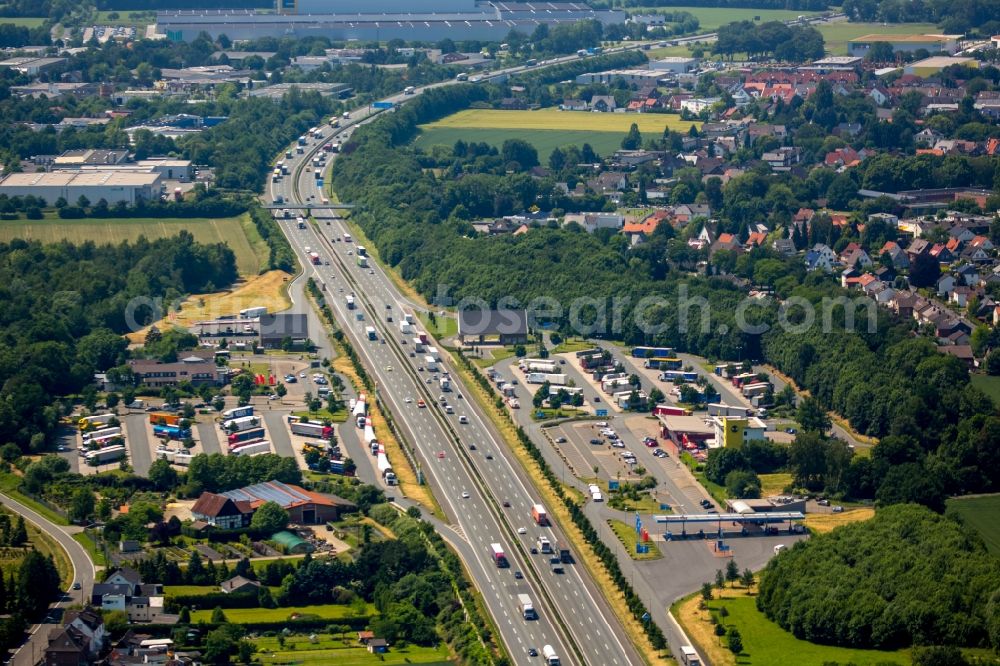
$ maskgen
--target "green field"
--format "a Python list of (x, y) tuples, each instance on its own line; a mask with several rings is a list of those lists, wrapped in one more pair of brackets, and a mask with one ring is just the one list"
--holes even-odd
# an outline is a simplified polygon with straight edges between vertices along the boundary
[(686, 133), (692, 123), (681, 120), (677, 114), (623, 114), (572, 112), (550, 108), (534, 111), (508, 111), (481, 109), (461, 111), (435, 122), (420, 126), (421, 132), (414, 142), (418, 147), (425, 148), (435, 145), (451, 146), (460, 139), (466, 142), (484, 142), (499, 148), (505, 140), (517, 138), (526, 140), (536, 146), (541, 164), (546, 164), (550, 153), (557, 147), (589, 143), (598, 154), (606, 156), (619, 149), (622, 140), (632, 124), (637, 123), (640, 131), (649, 135), (661, 136), (666, 126)]
[[(31, 522), (26, 520), (25, 525), (31, 547), (43, 555), (52, 557), (64, 588), (68, 586), (74, 574), (73, 567), (65, 550), (50, 536), (42, 531)], [(21, 561), (30, 548), (6, 548), (0, 548), (0, 574), (4, 575), (6, 580), (18, 569)], [(17, 515), (11, 511), (2, 511), (9, 517), (12, 525), (17, 521)]]
[[(225, 615), (229, 622), (240, 624), (247, 624), (269, 622), (280, 622), (288, 620), (290, 615), (294, 613), (317, 616), (322, 619), (334, 620), (349, 617), (357, 617), (353, 606), (349, 605), (328, 604), (324, 605), (312, 605), (272, 609), (260, 608), (238, 609), (225, 609)], [(191, 613), (192, 622), (209, 621), (213, 610), (197, 610)], [(374, 606), (368, 603), (364, 616), (370, 616), (376, 614)]]
[(996, 405), (1000, 407), (1000, 377), (978, 374), (973, 374), (971, 377), (971, 383), (977, 388), (982, 391), (991, 398)]
[(725, 624), (737, 627), (743, 639), (744, 649), (737, 662), (743, 665), (770, 665), (788, 663), (789, 655), (794, 655), (794, 663), (798, 666), (821, 666), (827, 663), (851, 663), (859, 666), (897, 664), (910, 664), (910, 658), (906, 651), (891, 652), (843, 648), (820, 645), (798, 639), (765, 617), (756, 607), (754, 598), (745, 596), (739, 598), (709, 601), (707, 605), (710, 610), (717, 610), (724, 605), (729, 613)]
[(985, 496), (949, 499), (947, 503), (949, 509), (958, 513), (967, 523), (978, 531), (991, 552), (1000, 556), (1000, 494)]
[(818, 14), (819, 12), (738, 8), (718, 8), (671, 6), (669, 7), (628, 7), (628, 11), (633, 14), (640, 14), (650, 10), (659, 11), (663, 10), (688, 12), (698, 18), (700, 25), (698, 33), (715, 31), (718, 27), (732, 22), (746, 20), (754, 20), (755, 15), (760, 17), (760, 22), (793, 20), (799, 16), (813, 16)]
[(838, 22), (836, 23), (827, 23), (816, 26), (824, 37), (826, 51), (834, 55), (847, 55), (847, 42), (853, 39), (870, 34), (901, 35), (933, 33), (941, 32), (934, 24), (916, 23), (907, 23), (893, 24)]
[(30, 28), (35, 28), (41, 26), (46, 19), (43, 17), (0, 17), (0, 23), (12, 24), (18, 26)]
[(396, 648), (391, 646), (388, 652), (382, 655), (370, 654), (365, 647), (358, 645), (355, 632), (348, 632), (339, 637), (328, 634), (319, 634), (315, 636), (315, 643), (304, 636), (291, 636), (285, 639), (285, 644), (282, 648), (276, 638), (259, 638), (254, 641), (258, 651), (254, 658), (264, 664), (328, 664), (335, 663), (339, 666), (365, 666), (371, 664), (421, 664), (440, 665), (451, 664), (446, 646), (431, 647), (408, 646), (404, 648)]
[(91, 241), (98, 243), (133, 241), (142, 236), (152, 239), (174, 236), (183, 229), (192, 233), (196, 241), (207, 243), (225, 242), (234, 252), (240, 274), (246, 276), (258, 274), (267, 261), (267, 247), (246, 214), (238, 217), (216, 219), (196, 218), (191, 219), (177, 218), (91, 218), (76, 220), (21, 220), (0, 222), (0, 242), (7, 242), (15, 238), (34, 239), (49, 243), (65, 240), (76, 243)]

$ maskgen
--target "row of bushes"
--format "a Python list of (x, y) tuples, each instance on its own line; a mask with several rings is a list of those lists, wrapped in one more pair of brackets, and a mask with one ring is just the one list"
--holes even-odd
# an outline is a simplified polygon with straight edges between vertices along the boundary
[(268, 268), (281, 270), (291, 273), (297, 272), (298, 264), (295, 254), (274, 218), (269, 212), (254, 201), (250, 206), (250, 215), (257, 231), (267, 244), (269, 248)]
[[(618, 587), (624, 596), (626, 604), (633, 615), (643, 626), (646, 634), (653, 648), (657, 650), (667, 649), (667, 641), (656, 622), (649, 622), (644, 619), (648, 612), (644, 604), (622, 572), (614, 553), (600, 538), (598, 533), (577, 503), (564, 492), (558, 478), (549, 466), (541, 451), (521, 427), (517, 427), (516, 432), (519, 442), (539, 466), (551, 489), (567, 509), (572, 520), (603, 564), (612, 580)], [(460, 350), (458, 356), (464, 366), (480, 385), (488, 395), (492, 395), (492, 388), (486, 378), (481, 375)], [(508, 413), (502, 407), (498, 407), (498, 412), (513, 423)]]

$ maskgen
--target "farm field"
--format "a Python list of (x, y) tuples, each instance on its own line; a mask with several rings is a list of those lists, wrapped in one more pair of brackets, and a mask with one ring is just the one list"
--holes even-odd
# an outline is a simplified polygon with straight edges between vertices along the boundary
[[(97, 25), (144, 26), (155, 22), (155, 12), (150, 12), (142, 10), (119, 10), (115, 11), (97, 11)], [(116, 18), (112, 18), (108, 15), (116, 15)]]
[(246, 214), (237, 217), (213, 219), (206, 218), (89, 218), (76, 220), (58, 219), (36, 220), (20, 220), (0, 222), (0, 242), (7, 242), (15, 238), (38, 240), (44, 243), (52, 243), (65, 240), (75, 243), (90, 241), (97, 243), (119, 243), (123, 241), (135, 241), (141, 236), (151, 239), (173, 236), (183, 230), (189, 231), (197, 241), (204, 243), (226, 242), (236, 255), (237, 267), (241, 275), (257, 275), (267, 258), (267, 247)]
[(893, 24), (839, 22), (835, 23), (826, 23), (816, 26), (824, 37), (826, 50), (833, 55), (847, 55), (847, 42), (862, 36), (870, 34), (900, 35), (934, 33), (940, 32), (939, 28), (933, 24), (919, 23), (907, 23)]
[[(61, 580), (61, 584), (64, 589), (68, 587), (73, 576), (73, 568), (65, 551), (54, 539), (43, 532), (31, 522), (26, 520), (25, 525), (30, 546), (41, 554), (47, 556), (51, 555), (55, 564)], [(30, 548), (5, 548), (0, 548), (0, 573), (7, 579), (18, 570), (21, 561)], [(11, 526), (17, 521), (17, 514), (6, 510), (2, 511), (11, 519)]]
[(760, 23), (772, 21), (785, 21), (795, 19), (799, 16), (815, 16), (821, 12), (740, 8), (698, 7), (671, 6), (667, 7), (660, 7), (627, 7), (630, 13), (642, 13), (653, 10), (685, 11), (695, 16), (700, 22), (698, 33), (715, 31), (720, 26), (734, 21), (753, 20), (755, 16), (760, 16)]
[(426, 148), (435, 145), (451, 146), (457, 141), (488, 143), (499, 148), (505, 140), (519, 138), (530, 142), (537, 149), (541, 163), (546, 164), (553, 148), (588, 143), (601, 156), (609, 155), (620, 148), (621, 142), (633, 122), (637, 124), (641, 133), (660, 136), (666, 126), (686, 133), (691, 124), (701, 124), (681, 120), (678, 115), (654, 114), (611, 114), (561, 111), (555, 108), (536, 111), (507, 111), (478, 109), (462, 111), (435, 122), (420, 126), (421, 132), (414, 142), (417, 147)]
[[(794, 655), (797, 666), (821, 666), (826, 663), (850, 663), (860, 666), (911, 664), (909, 652), (904, 650), (894, 652), (844, 648), (816, 644), (798, 639), (767, 618), (756, 608), (754, 596), (748, 595), (745, 590), (728, 588), (724, 591), (714, 590), (715, 599), (706, 603), (706, 610), (698, 610), (701, 599), (700, 593), (676, 603), (672, 608), (672, 612), (688, 634), (697, 644), (696, 648), (718, 666), (743, 665), (767, 665), (787, 663), (788, 655)], [(709, 621), (709, 611), (718, 611), (724, 605), (729, 614), (725, 619), (726, 626), (737, 626), (743, 639), (744, 648), (738, 659), (727, 649), (723, 648)]]
[(982, 496), (951, 499), (947, 501), (948, 509), (957, 513), (964, 519), (967, 524), (975, 528), (980, 534), (992, 554), (1000, 555), (1000, 494)]
[(402, 648), (390, 647), (389, 651), (381, 655), (372, 654), (364, 647), (357, 644), (355, 632), (348, 632), (335, 638), (332, 634), (317, 634), (314, 643), (304, 636), (291, 636), (285, 639), (284, 648), (279, 644), (277, 638), (259, 638), (254, 641), (258, 649), (255, 658), (265, 664), (326, 664), (335, 663), (339, 666), (363, 666), (371, 664), (414, 664), (443, 665), (452, 663), (446, 647), (423, 647), (412, 645)]
[[(317, 616), (321, 619), (327, 619), (334, 620), (349, 617), (359, 617), (353, 605), (326, 604), (324, 605), (310, 605), (272, 609), (264, 608), (230, 609), (224, 609), (226, 617), (229, 622), (240, 624), (251, 624), (257, 622), (280, 622), (288, 620), (292, 614)], [(209, 610), (198, 610), (191, 613), (192, 623), (209, 622), (213, 611)], [(367, 604), (361, 616), (371, 616), (377, 613), (373, 605)]]

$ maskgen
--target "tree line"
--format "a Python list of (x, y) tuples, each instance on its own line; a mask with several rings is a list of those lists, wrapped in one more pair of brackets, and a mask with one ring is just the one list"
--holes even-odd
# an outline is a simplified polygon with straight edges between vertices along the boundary
[(142, 326), (153, 313), (148, 307), (129, 308), (132, 298), (172, 300), (184, 294), (204, 292), (231, 284), (237, 277), (234, 253), (224, 244), (197, 244), (190, 233), (182, 232), (175, 237), (152, 241), (142, 238), (135, 242), (109, 245), (57, 243), (48, 245), (20, 240), (0, 244), (0, 299), (5, 303), (0, 328), (0, 432), (24, 451), (39, 452), (46, 449), (65, 408), (54, 403), (57, 396), (73, 395), (92, 383), (94, 374), (123, 363), (127, 342), (120, 336), (129, 331), (128, 313), (133, 313)]
[(762, 573), (756, 605), (770, 618), (798, 638), (812, 642), (860, 648), (896, 649), (913, 645), (943, 645), (1000, 648), (1000, 561), (988, 554), (978, 534), (954, 521), (916, 505), (899, 505), (879, 510), (870, 521), (848, 525), (799, 543), (770, 561)]
[(787, 25), (783, 22), (775, 21), (760, 23), (745, 20), (724, 25), (718, 29), (718, 36), (712, 52), (730, 57), (743, 52), (751, 58), (772, 57), (779, 60), (793, 62), (821, 58), (824, 52), (824, 40), (822, 34), (812, 26)]

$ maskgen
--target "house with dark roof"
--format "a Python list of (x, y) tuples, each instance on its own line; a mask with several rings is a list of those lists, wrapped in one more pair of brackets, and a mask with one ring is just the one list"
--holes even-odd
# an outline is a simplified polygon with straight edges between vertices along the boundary
[(288, 512), (290, 522), (300, 524), (315, 524), (338, 520), (342, 514), (356, 510), (356, 505), (347, 500), (332, 494), (314, 492), (298, 486), (277, 481), (269, 481), (225, 492), (220, 495), (231, 500), (238, 506), (249, 506), (250, 514), (266, 502), (271, 501), (276, 503)]
[(228, 377), (228, 369), (194, 354), (188, 354), (174, 362), (165, 363), (155, 359), (132, 359), (127, 362), (141, 386), (156, 388), (171, 386), (175, 386), (182, 382), (186, 381), (196, 386), (208, 384), (218, 386), (225, 385)]
[(509, 309), (487, 310), (476, 308), (459, 310), (458, 317), (458, 337), (462, 344), (476, 343), (474, 344), (497, 343), (503, 345), (522, 344), (528, 341), (528, 324), (526, 311)]
[(62, 627), (50, 633), (45, 651), (43, 663), (46, 666), (74, 666), (94, 663), (104, 646), (106, 634), (102, 617), (97, 611), (89, 607), (81, 610), (67, 610), (64, 616)]
[(230, 594), (247, 594), (251, 593), (256, 594), (261, 584), (257, 581), (251, 580), (240, 575), (238, 575), (224, 581), (220, 584), (220, 588), (223, 593)]

